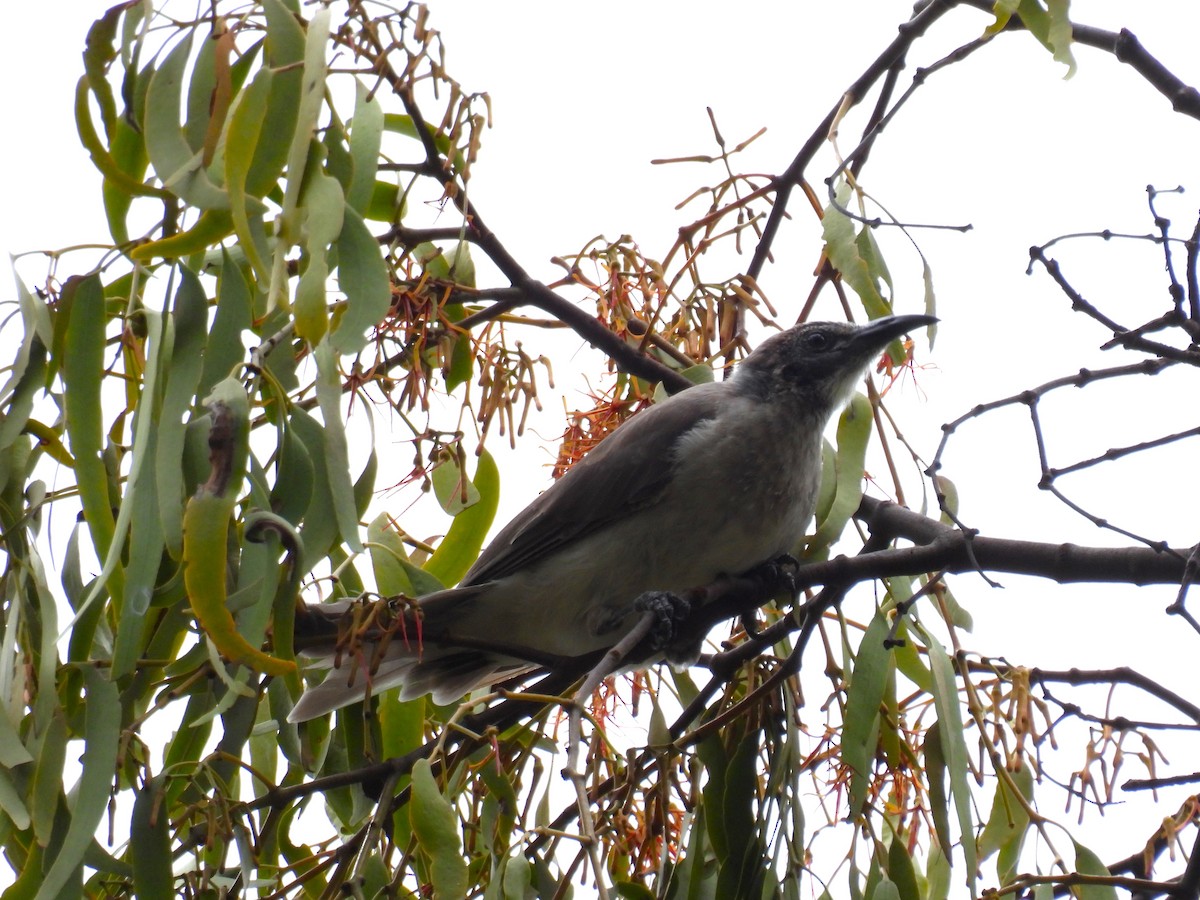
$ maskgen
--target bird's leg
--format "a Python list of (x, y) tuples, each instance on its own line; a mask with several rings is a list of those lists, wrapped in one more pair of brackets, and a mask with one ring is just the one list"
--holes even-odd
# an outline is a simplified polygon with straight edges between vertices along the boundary
[[(765, 586), (784, 586), (794, 603), (797, 596), (796, 574), (800, 566), (799, 561), (790, 554), (783, 554), (775, 559), (761, 564), (747, 574), (762, 581)], [(747, 636), (752, 639), (757, 637), (760, 632), (756, 611), (750, 611), (740, 616), (740, 623)]]

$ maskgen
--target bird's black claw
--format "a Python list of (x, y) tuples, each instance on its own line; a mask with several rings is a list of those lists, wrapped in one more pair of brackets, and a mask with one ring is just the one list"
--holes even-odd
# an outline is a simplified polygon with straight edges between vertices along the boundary
[(740, 622), (744, 632), (749, 638), (757, 638), (761, 632), (757, 618), (754, 613), (745, 613), (740, 618)]
[(687, 619), (692, 610), (692, 604), (684, 598), (676, 594), (664, 591), (650, 591), (639, 596), (634, 602), (634, 609), (639, 612), (649, 612), (654, 614), (656, 620), (647, 638), (650, 648), (655, 651), (660, 651), (672, 644), (682, 623)]
[(774, 584), (782, 584), (794, 600), (798, 594), (798, 588), (796, 582), (796, 577), (801, 565), (797, 559), (789, 554), (784, 554), (763, 565), (765, 578), (770, 580)]

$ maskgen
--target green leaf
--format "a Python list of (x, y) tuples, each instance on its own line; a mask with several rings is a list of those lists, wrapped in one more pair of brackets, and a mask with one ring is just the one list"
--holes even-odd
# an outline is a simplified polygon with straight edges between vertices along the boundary
[(327, 261), (328, 248), (336, 239), (342, 228), (346, 206), (340, 183), (335, 179), (319, 171), (314, 171), (304, 192), (304, 211), (306, 226), (306, 240), (307, 265), (301, 276), (297, 287), (293, 310), (297, 334), (314, 346), (321, 341), (330, 326), (326, 297), (326, 283), (329, 273)]
[[(62, 358), (66, 428), (71, 450), (76, 462), (75, 473), (84, 514), (98, 558), (107, 560), (116, 534), (112, 511), (119, 502), (110, 497), (108, 476), (101, 454), (103, 442), (101, 387), (105, 365), (103, 357), (107, 319), (103, 289), (98, 276), (92, 275), (83, 278), (69, 278), (63, 288), (64, 302), (68, 307)], [(106, 579), (111, 597), (124, 597), (124, 573), (118, 561)]]
[(317, 396), (324, 421), (325, 453), (325, 478), (329, 484), (337, 525), (342, 538), (354, 552), (361, 552), (362, 546), (358, 531), (358, 518), (349, 470), (349, 453), (341, 407), (341, 381), (336, 358), (328, 342), (322, 342), (314, 352), (318, 369), (316, 384)]
[[(419, 139), (418, 130), (411, 116), (389, 113), (384, 115), (384, 129), (389, 132), (403, 135), (415, 139)], [(435, 147), (443, 156), (447, 156), (451, 149), (450, 139), (447, 135), (439, 131), (431, 124), (426, 122), (426, 129), (433, 137)], [(454, 172), (458, 174), (463, 170), (466, 161), (461, 152), (454, 150), (452, 164)]]
[(263, 5), (267, 20), (267, 39), (268, 61), (271, 67), (278, 69), (291, 67), (305, 58), (305, 33), (292, 9), (279, 0), (264, 0)]
[[(260, 217), (264, 208), (257, 198), (281, 175), (284, 157), (266, 146), (260, 148), (260, 134), (278, 139), (267, 120), (270, 115), (288, 117), (294, 111), (277, 112), (269, 107), (269, 100), (286, 91), (273, 91), (275, 75), (269, 68), (259, 71), (249, 86), (239, 95), (229, 120), (224, 159), (226, 185), (230, 199), (232, 222), (241, 247), (259, 280), (266, 284), (270, 278), (270, 270), (265, 261), (268, 252), (265, 245), (260, 245), (259, 230), (251, 227), (251, 216)], [(259, 170), (252, 174), (256, 163)]]
[(346, 202), (340, 182), (317, 170), (311, 176), (305, 188), (303, 196), (306, 230), (306, 244), (309, 254), (315, 258), (333, 243), (341, 232), (345, 216)]
[(928, 668), (912, 640), (906, 639), (908, 630), (907, 618), (897, 628), (896, 638), (902, 642), (892, 648), (893, 656), (898, 671), (915, 684), (918, 688), (927, 693), (932, 692), (932, 679)]
[(634, 882), (622, 881), (614, 884), (617, 896), (625, 900), (655, 900), (656, 896), (654, 893), (644, 886)]
[(837, 483), (837, 462), (835, 449), (828, 440), (822, 440), (822, 476), (820, 482), (820, 487), (814, 509), (815, 522), (819, 524), (827, 518), (836, 495)]
[(182, 521), (186, 491), (183, 479), (183, 460), (186, 437), (186, 420), (200, 381), (208, 334), (208, 303), (204, 290), (197, 277), (187, 267), (179, 266), (180, 283), (175, 295), (168, 333), (172, 345), (167, 356), (166, 388), (162, 398), (161, 414), (158, 421), (156, 464), (158, 510), (165, 544), (172, 557), (179, 560), (182, 552)]
[(372, 199), (378, 165), (384, 121), (382, 106), (360, 81), (356, 81), (356, 101), (350, 136), (350, 152), (353, 163), (352, 178), (346, 193), (346, 202), (360, 214), (365, 215)]
[(391, 305), (391, 291), (388, 271), (377, 241), (368, 229), (360, 215), (353, 208), (346, 208), (343, 225), (336, 244), (339, 288), (346, 296), (346, 302), (337, 319), (330, 340), (339, 352), (349, 354), (358, 352), (367, 344), (367, 331), (382, 320)]
[[(1008, 885), (1016, 875), (1021, 853), (1030, 823), (1030, 818), (1025, 808), (1014, 795), (1004, 779), (998, 778), (997, 787), (989, 817), (979, 841), (978, 855), (981, 862), (998, 851), (997, 871), (1002, 885)], [(1032, 801), (1034, 786), (1033, 772), (1025, 764), (1010, 775), (1025, 801)]]
[[(30, 812), (7, 770), (0, 769), (0, 809), (16, 828), (22, 831), (28, 829), (32, 820)], [(52, 819), (56, 806), (52, 806), (47, 811)]]
[(469, 381), (473, 375), (474, 355), (474, 344), (469, 333), (463, 332), (454, 337), (450, 345), (450, 360), (444, 375), (445, 379), (447, 392), (452, 392), (459, 386)]
[(401, 536), (391, 526), (392, 521), (388, 513), (381, 513), (369, 523), (367, 531), (367, 542), (377, 589), (382, 596), (394, 596), (399, 595), (414, 596), (412, 583), (402, 562), (408, 559)]
[(456, 284), (472, 288), (476, 287), (476, 272), (474, 263), (470, 253), (470, 245), (463, 240), (443, 255), (448, 267), (448, 277)]
[[(492, 765), (484, 765), (479, 771), (486, 792), (478, 825), (483, 850), (491, 859), (503, 858), (508, 851), (514, 834), (518, 813), (522, 804), (509, 774)], [(477, 759), (483, 763), (485, 758), (481, 753)]]
[(363, 519), (375, 496), (375, 486), (379, 465), (379, 456), (375, 449), (372, 441), (370, 452), (361, 472), (353, 484), (353, 499), (358, 518)]
[(142, 123), (149, 160), (164, 187), (191, 205), (204, 210), (227, 210), (230, 205), (229, 194), (212, 181), (203, 166), (202, 149), (194, 149), (188, 144), (180, 124), (182, 83), (192, 44), (191, 34), (175, 46), (151, 78), (146, 97), (146, 107)]
[(85, 751), (82, 757), (82, 772), (74, 793), (68, 829), (38, 890), (35, 900), (53, 900), (66, 895), (69, 881), (80, 878), (80, 866), (107, 808), (114, 770), (116, 766), (121, 720), (121, 707), (116, 686), (98, 668), (83, 666), (82, 671), (87, 688), (87, 702), (85, 708), (84, 737)]
[(326, 282), (329, 273), (323, 250), (318, 257), (310, 258), (307, 267), (300, 277), (296, 289), (292, 307), (296, 334), (313, 346), (319, 345), (329, 329), (329, 317), (326, 300)]
[[(160, 422), (157, 412), (142, 407), (150, 405), (157, 392), (150, 366), (141, 395), (134, 430), (134, 459), (118, 525), (121, 533), (128, 529), (129, 539), (125, 592), (112, 653), (112, 679), (119, 679), (133, 672), (142, 653), (146, 628), (146, 614), (150, 607), (164, 551), (164, 535), (160, 517), (154, 513), (158, 508), (155, 466), (158, 432), (150, 424)], [(160, 323), (151, 332), (161, 331)], [(151, 321), (162, 322), (156, 315)]]
[[(948, 900), (952, 872), (950, 863), (941, 846), (936, 844), (929, 851), (927, 859), (926, 874), (927, 893), (925, 900)], [(943, 805), (943, 817), (946, 809)]]
[[(939, 641), (926, 630), (923, 635), (927, 644), (928, 656), (933, 682), (933, 696), (937, 714), (941, 748), (950, 777), (951, 796), (958, 820), (960, 837), (965, 859), (965, 874), (971, 894), (975, 896), (977, 863), (973, 824), (972, 805), (967, 776), (968, 749), (957, 688), (954, 665)], [(946, 843), (947, 856), (951, 855)]]
[(889, 624), (882, 613), (876, 613), (864, 634), (855, 657), (847, 693), (842, 742), (843, 759), (851, 774), (850, 799), (850, 814), (857, 817), (865, 802), (874, 762), (880, 726), (880, 709), (889, 677), (894, 665), (891, 653), (883, 644), (889, 632)]
[(518, 852), (504, 859), (502, 877), (502, 887), (504, 900), (525, 900), (531, 884), (532, 871), (528, 861), (522, 853)]
[[(866, 245), (870, 248), (865, 258), (862, 252), (863, 246), (855, 232), (852, 220), (832, 203), (824, 210), (823, 225), (823, 236), (826, 242), (826, 253), (831, 264), (858, 295), (870, 319), (874, 319), (890, 314), (890, 307), (879, 291), (878, 283), (884, 280), (887, 274), (874, 244), (868, 239)], [(838, 188), (836, 195), (837, 203), (844, 208), (851, 196), (850, 188), (844, 184)]]
[(0, 768), (10, 770), (35, 760), (23, 743), (19, 734), (6, 713), (0, 711)]
[(227, 237), (233, 230), (232, 215), (228, 209), (210, 209), (204, 211), (193, 226), (186, 231), (140, 245), (129, 251), (130, 258), (139, 262), (147, 262), (156, 258), (171, 259), (181, 259), (203, 251)]
[(361, 215), (366, 219), (391, 223), (400, 221), (404, 217), (405, 203), (405, 197), (397, 185), (377, 180), (373, 185), (368, 205)]
[(213, 93), (217, 85), (216, 67), (217, 47), (218, 42), (210, 32), (201, 42), (193, 64), (187, 91), (185, 124), (183, 130), (184, 137), (191, 150), (198, 151), (203, 148), (214, 101)]
[(102, 197), (108, 226), (115, 243), (124, 244), (130, 241), (126, 219), (135, 197), (146, 192), (141, 187), (149, 161), (143, 135), (124, 116), (115, 120), (115, 128), (111, 144), (111, 163), (132, 180), (137, 186), (120, 183), (106, 177), (102, 186)]
[(140, 178), (128, 173), (111, 154), (96, 132), (92, 122), (89, 104), (89, 82), (85, 76), (77, 82), (75, 98), (75, 116), (77, 132), (83, 145), (88, 152), (95, 166), (105, 178), (105, 183), (131, 196), (153, 196), (165, 199), (171, 197), (170, 193), (156, 186), (144, 184)]
[[(1073, 840), (1075, 852), (1075, 863), (1077, 871), (1081, 874), (1108, 877), (1112, 874), (1095, 853), (1085, 846)], [(1072, 887), (1073, 896), (1081, 900), (1117, 900), (1118, 895), (1114, 886), (1108, 885), (1085, 884)]]
[[(251, 643), (235, 623), (227, 596), (227, 568), (229, 564), (229, 532), (233, 513), (244, 477), (248, 453), (249, 401), (244, 388), (235, 377), (218, 384), (206, 402), (212, 411), (210, 443), (222, 432), (223, 439), (213, 455), (213, 470), (209, 478), (188, 501), (184, 515), (184, 580), (190, 605), (205, 634), (225, 658), (251, 667), (254, 671), (280, 676), (296, 673), (295, 663), (264, 653), (258, 646), (259, 635), (254, 635), (255, 643)], [(227, 698), (236, 694), (231, 683)], [(265, 604), (273, 594), (273, 584)]]
[(424, 742), (425, 698), (402, 702), (399, 699), (399, 693), (395, 691), (387, 691), (380, 695), (378, 711), (380, 718), (384, 758), (398, 758), (421, 746)]
[(299, 203), (309, 159), (310, 143), (318, 123), (326, 86), (326, 46), (329, 36), (330, 9), (323, 7), (315, 12), (308, 24), (305, 40), (303, 63), (303, 75), (298, 102), (296, 123), (287, 155), (287, 181), (284, 192), (279, 219), (279, 230), (275, 248), (276, 264), (300, 238)]
[[(678, 372), (694, 384), (702, 384), (711, 383), (714, 379), (714, 372), (711, 366), (707, 364), (698, 364), (678, 371)], [(671, 394), (662, 382), (654, 386), (653, 399), (655, 403), (664, 402)]]
[(950, 802), (946, 784), (947, 765), (942, 735), (943, 731), (939, 721), (935, 720), (926, 733), (924, 744), (925, 770), (930, 801), (930, 809), (938, 842), (937, 846), (945, 856), (948, 868), (952, 844), (952, 837), (949, 821)]
[(476, 492), (477, 502), (457, 514), (447, 533), (423, 568), (425, 572), (437, 578), (443, 585), (457, 584), (477, 558), (495, 517), (500, 495), (500, 475), (494, 459), (488, 451), (482, 449), (471, 485)]
[(289, 428), (301, 444), (312, 466), (315, 480), (301, 530), (304, 548), (304, 553), (301, 570), (307, 572), (328, 554), (338, 535), (338, 526), (329, 479), (323, 476), (327, 469), (324, 427), (319, 422), (302, 409), (294, 408), (289, 417)]
[(106, 132), (111, 135), (117, 120), (116, 102), (106, 76), (109, 65), (116, 57), (115, 39), (120, 18), (125, 9), (124, 4), (110, 7), (88, 30), (83, 57), (86, 78), (93, 84)]
[(834, 496), (824, 519), (820, 521), (816, 534), (810, 542), (806, 555), (823, 558), (832, 544), (839, 538), (847, 523), (862, 501), (865, 456), (873, 425), (873, 412), (869, 399), (857, 393), (839, 419), (837, 434), (836, 474)]
[(721, 865), (716, 887), (716, 897), (753, 897), (762, 895), (764, 867), (763, 851), (756, 824), (754, 801), (756, 797), (759, 759), (759, 733), (752, 731), (744, 735), (730, 759), (725, 773), (720, 805), (707, 810), (710, 817), (721, 816), (727, 846), (726, 854), (721, 857)]
[[(45, 305), (34, 298), (18, 278), (17, 288), (21, 312), (22, 342), (11, 362), (11, 376), (0, 390), (0, 404), (5, 412), (0, 421), (0, 454), (9, 449), (30, 425), (30, 419), (36, 400), (45, 387), (47, 366), (47, 347), (52, 339), (52, 326), (49, 321)], [(38, 436), (45, 444), (48, 438), (58, 441), (57, 433)], [(63, 455), (74, 465), (63, 447)]]
[(454, 516), (480, 501), (480, 493), (459, 463), (459, 456), (452, 448), (444, 448), (441, 452), (439, 461), (434, 467), (430, 475), (435, 495), (443, 510), (448, 514)]
[(1053, 54), (1054, 60), (1069, 67), (1065, 78), (1069, 78), (1075, 73), (1076, 65), (1071, 50), (1072, 28), (1069, 18), (1069, 0), (1047, 0), (1043, 3), (1038, 0), (1020, 0), (1019, 3), (1006, 2), (997, 7), (995, 22), (987, 28), (987, 33), (995, 33), (1003, 29), (1014, 11), (1031, 35)]
[(282, 518), (294, 525), (299, 525), (312, 500), (316, 488), (313, 462), (304, 443), (297, 435), (292, 423), (289, 419), (280, 428), (281, 433), (278, 452), (277, 473), (271, 493), (271, 509)]
[(164, 790), (164, 776), (160, 775), (150, 780), (143, 788), (136, 791), (130, 822), (130, 858), (132, 863), (135, 897), (150, 900), (174, 895), (173, 885), (170, 812), (171, 808)]
[(898, 898), (902, 900), (922, 900), (922, 896), (918, 886), (914, 865), (901, 834), (893, 834), (888, 849), (887, 873), (890, 880), (895, 886)]
[(409, 806), (412, 826), (418, 845), (429, 861), (429, 878), (436, 900), (456, 900), (466, 896), (468, 885), (468, 867), (463, 857), (456, 816), (452, 805), (440, 792), (428, 760), (423, 758), (417, 761), (412, 770), (412, 798)]

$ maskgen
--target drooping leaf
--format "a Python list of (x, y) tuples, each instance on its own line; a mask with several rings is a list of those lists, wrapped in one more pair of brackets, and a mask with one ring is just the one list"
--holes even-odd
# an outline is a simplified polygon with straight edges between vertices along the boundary
[(229, 210), (229, 197), (227, 192), (213, 182), (203, 164), (203, 151), (189, 146), (180, 123), (181, 97), (185, 71), (191, 51), (192, 41), (190, 34), (174, 47), (151, 78), (147, 92), (144, 119), (142, 123), (149, 159), (165, 189), (184, 199), (191, 205), (204, 210)]
[(872, 409), (869, 399), (857, 393), (839, 419), (837, 433), (836, 472), (836, 487), (827, 513), (819, 523), (817, 531), (809, 546), (808, 555), (822, 558), (828, 553), (828, 549), (840, 536), (847, 523), (861, 502), (866, 451), (873, 425)]
[[(973, 897), (976, 890), (977, 857), (973, 826), (972, 803), (968, 782), (967, 764), (969, 753), (966, 740), (953, 663), (938, 640), (929, 631), (924, 631), (933, 685), (934, 704), (937, 713), (940, 744), (950, 778), (950, 795), (957, 815), (961, 847), (964, 853), (964, 874)], [(949, 857), (949, 844), (944, 846)]]
[[(835, 205), (831, 204), (824, 211), (822, 223), (827, 255), (831, 264), (841, 275), (843, 279), (858, 295), (868, 313), (869, 318), (873, 319), (890, 314), (890, 308), (880, 292), (878, 285), (883, 279), (887, 269), (881, 267), (882, 258), (870, 252), (864, 257), (858, 234), (855, 233), (853, 221)], [(851, 193), (847, 185), (841, 185), (836, 194), (837, 203), (844, 207), (851, 197)], [(869, 241), (867, 247), (875, 247)]]
[(708, 816), (721, 816), (727, 847), (726, 853), (722, 856), (720, 870), (717, 880), (717, 897), (753, 897), (762, 895), (764, 860), (754, 812), (757, 789), (759, 736), (756, 731), (743, 736), (731, 758), (725, 774), (720, 806), (708, 809)]
[(108, 806), (112, 777), (116, 764), (121, 722), (121, 707), (116, 687), (100, 669), (84, 665), (82, 671), (87, 687), (87, 703), (85, 707), (84, 741), (85, 751), (82, 757), (82, 772), (75, 790), (68, 827), (39, 888), (34, 900), (56, 900), (70, 892), (69, 882), (79, 878), (82, 862)]
[(368, 525), (367, 540), (375, 581), (380, 594), (384, 596), (394, 596), (402, 594), (409, 596), (414, 596), (411, 582), (402, 563), (407, 557), (401, 537), (391, 527), (391, 520), (387, 513), (381, 513)]
[(346, 302), (337, 319), (329, 340), (339, 352), (347, 354), (356, 353), (366, 345), (368, 331), (382, 320), (391, 305), (391, 290), (387, 267), (378, 244), (355, 209), (347, 207), (344, 214), (344, 221), (336, 245), (338, 261), (338, 286), (346, 296)]
[(342, 538), (353, 551), (360, 552), (362, 547), (358, 531), (358, 519), (349, 469), (349, 453), (341, 404), (341, 381), (336, 357), (328, 342), (323, 342), (315, 350), (318, 371), (316, 383), (317, 394), (324, 421), (325, 453), (325, 478), (328, 482), (338, 527)]
[(430, 883), (436, 900), (449, 900), (466, 896), (468, 885), (468, 868), (463, 856), (457, 820), (452, 805), (441, 793), (427, 759), (421, 759), (414, 766), (412, 772), (412, 798), (409, 805), (413, 832), (419, 846), (428, 859)]
[(883, 613), (877, 613), (866, 629), (855, 657), (847, 693), (842, 743), (843, 758), (851, 773), (850, 804), (851, 815), (858, 815), (863, 808), (871, 778), (880, 729), (880, 709), (888, 679), (894, 665), (890, 651), (884, 643), (889, 631), (889, 625)]
[(317, 125), (324, 96), (327, 66), (326, 61), (326, 46), (329, 37), (330, 9), (322, 7), (310, 19), (304, 39), (303, 74), (297, 106), (295, 127), (287, 155), (287, 180), (281, 205), (275, 255), (278, 261), (301, 237), (299, 213), (301, 192), (304, 185), (311, 141)]
[(126, 171), (105, 145), (95, 130), (89, 105), (90, 83), (86, 76), (81, 78), (77, 84), (75, 98), (75, 117), (77, 132), (83, 145), (90, 155), (93, 164), (102, 174), (106, 181), (129, 196), (153, 196), (165, 199), (171, 197), (169, 192), (156, 186), (144, 184), (140, 178)]
[(447, 533), (423, 568), (445, 585), (457, 584), (478, 557), (495, 516), (499, 501), (500, 483), (499, 471), (494, 459), (488, 451), (482, 450), (472, 481), (478, 499), (474, 504), (458, 512)]
[(240, 246), (258, 279), (265, 284), (270, 281), (270, 268), (266, 261), (268, 249), (260, 245), (259, 230), (251, 227), (251, 219), (261, 216), (263, 209), (256, 190), (261, 191), (267, 178), (273, 183), (282, 170), (282, 158), (278, 170), (266, 162), (261, 162), (258, 183), (252, 177), (254, 164), (272, 155), (259, 147), (260, 135), (274, 136), (267, 118), (273, 112), (268, 101), (284, 102), (277, 97), (288, 92), (273, 90), (275, 74), (272, 69), (261, 69), (251, 83), (238, 97), (230, 119), (224, 160), (226, 187), (230, 197), (231, 219)]
[(307, 571), (328, 554), (338, 535), (338, 521), (335, 513), (331, 487), (324, 473), (327, 469), (325, 433), (322, 425), (303, 409), (292, 409), (288, 422), (290, 430), (301, 444), (314, 472), (314, 483), (307, 509), (304, 514), (301, 534), (304, 545), (304, 560), (301, 564), (302, 570)]
[(430, 473), (430, 477), (436, 498), (444, 511), (450, 515), (455, 515), (479, 502), (480, 496), (478, 489), (467, 475), (461, 457), (466, 454), (455, 453), (455, 447), (443, 448), (439, 460)]
[[(1008, 884), (1016, 874), (1021, 852), (1030, 824), (1030, 818), (1025, 808), (1003, 778), (997, 780), (996, 790), (988, 820), (979, 839), (978, 855), (981, 862), (998, 852), (997, 870), (1002, 885)], [(1027, 802), (1032, 800), (1034, 784), (1033, 773), (1026, 765), (1010, 774), (1020, 794)]]
[(297, 333), (314, 346), (319, 343), (329, 329), (329, 314), (326, 301), (326, 283), (329, 273), (327, 258), (330, 245), (335, 241), (343, 226), (345, 202), (340, 184), (336, 179), (319, 171), (312, 173), (303, 196), (306, 231), (306, 250), (307, 268), (301, 273), (293, 307)]
[[(1099, 858), (1096, 853), (1080, 843), (1072, 840), (1075, 852), (1075, 863), (1077, 871), (1082, 874), (1108, 877), (1112, 874)], [(1117, 900), (1118, 895), (1115, 887), (1111, 885), (1095, 884), (1081, 884), (1072, 887), (1072, 894), (1080, 900)]]
[(346, 192), (346, 201), (355, 211), (365, 216), (373, 194), (378, 163), (384, 122), (382, 107), (372, 93), (360, 82), (356, 80), (356, 101), (350, 133), (350, 151), (353, 167), (350, 185)]
[(172, 896), (174, 878), (171, 866), (171, 830), (169, 801), (164, 790), (164, 777), (160, 775), (152, 779), (142, 788), (136, 791), (130, 822), (130, 856), (133, 868), (133, 880), (135, 895), (139, 900)]
[(888, 849), (887, 874), (890, 881), (894, 884), (898, 900), (923, 900), (918, 884), (912, 857), (909, 853), (902, 836), (898, 834), (893, 834)]
[(295, 663), (271, 656), (248, 642), (238, 629), (227, 603), (226, 573), (228, 530), (245, 469), (249, 407), (245, 391), (236, 379), (232, 378), (218, 385), (208, 402), (213, 411), (214, 428), (221, 432), (213, 438), (220, 441), (221, 450), (213, 452), (213, 474), (188, 502), (184, 517), (184, 577), (192, 609), (199, 623), (218, 650), (228, 659), (271, 675), (287, 675), (296, 671)]
[[(68, 309), (62, 354), (66, 431), (76, 463), (75, 473), (84, 514), (98, 558), (108, 560), (115, 535), (115, 522), (112, 511), (118, 504), (109, 494), (108, 475), (102, 458), (103, 438), (101, 383), (104, 367), (103, 357), (107, 319), (103, 289), (98, 276), (92, 275), (85, 278), (71, 278), (64, 284), (63, 293)], [(124, 571), (118, 559), (107, 579), (107, 586), (112, 597), (124, 597)]]

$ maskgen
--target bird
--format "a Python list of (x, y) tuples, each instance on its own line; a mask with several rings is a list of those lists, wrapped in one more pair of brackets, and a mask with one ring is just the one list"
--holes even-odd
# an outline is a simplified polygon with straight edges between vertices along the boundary
[[(311, 719), (399, 685), (404, 700), (431, 693), (436, 704), (451, 704), (474, 689), (538, 667), (540, 660), (579, 656), (612, 647), (640, 620), (638, 598), (658, 593), (674, 597), (727, 576), (736, 576), (797, 550), (813, 514), (821, 479), (823, 435), (826, 424), (848, 401), (867, 368), (893, 339), (938, 321), (931, 315), (896, 315), (859, 325), (842, 322), (806, 322), (772, 335), (742, 361), (729, 379), (696, 385), (644, 409), (617, 428), (498, 532), (457, 586), (418, 598), (421, 635), (394, 636), (370, 666), (354, 665), (330, 643), (304, 650), (315, 664), (333, 668), (326, 679), (304, 691), (287, 718), (294, 723)], [(661, 656), (680, 666), (696, 660), (700, 645), (664, 648)], [(351, 601), (317, 605), (325, 615), (345, 615)]]

